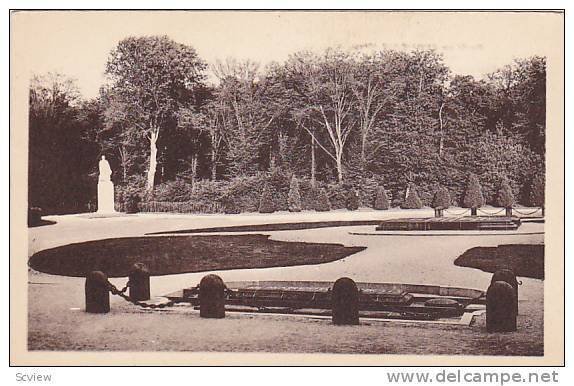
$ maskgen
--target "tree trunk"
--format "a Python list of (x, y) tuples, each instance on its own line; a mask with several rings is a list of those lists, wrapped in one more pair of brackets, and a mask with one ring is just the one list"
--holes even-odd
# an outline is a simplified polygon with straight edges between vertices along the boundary
[(362, 136), (361, 149), (361, 169), (363, 173), (365, 171), (366, 157), (366, 148), (367, 132), (365, 131)]
[(471, 208), (471, 216), (477, 216), (477, 208)]
[(512, 217), (512, 209), (513, 208), (510, 207), (506, 208), (506, 217)]
[(150, 153), (149, 168), (147, 174), (147, 186), (146, 186), (148, 193), (153, 191), (155, 179), (156, 170), (157, 166), (157, 144), (158, 133), (152, 131), (149, 138), (150, 142)]
[(442, 103), (439, 110), (440, 133), (439, 146), (439, 158), (443, 157), (442, 156), (444, 144), (444, 126), (442, 116), (442, 112), (444, 107), (444, 103)]
[(311, 183), (312, 187), (315, 187), (316, 179), (316, 169), (315, 148), (315, 140), (313, 136), (311, 136)]
[(191, 165), (192, 181), (192, 185), (196, 184), (195, 183), (197, 174), (198, 158), (197, 154), (192, 156)]
[(342, 160), (342, 153), (338, 153), (340, 154), (337, 154), (336, 164), (337, 168), (338, 182), (341, 183), (343, 182)]
[(127, 152), (124, 144), (120, 149), (120, 154), (122, 169), (122, 182), (125, 183), (127, 179)]
[(217, 158), (216, 154), (214, 150), (212, 150), (211, 155), (211, 178), (214, 182), (216, 180), (217, 168), (217, 164), (216, 160)]

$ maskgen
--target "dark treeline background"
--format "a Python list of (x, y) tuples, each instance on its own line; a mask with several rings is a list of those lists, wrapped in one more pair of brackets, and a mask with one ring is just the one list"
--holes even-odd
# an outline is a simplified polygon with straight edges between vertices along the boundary
[(538, 56), (516, 60), (480, 80), (467, 75), (453, 74), (436, 51), (386, 51), (366, 53), (330, 49), (322, 53), (296, 52), (283, 63), (273, 63), (263, 68), (250, 61), (228, 60), (212, 64), (210, 70), (217, 82), (207, 81), (208, 66), (191, 47), (179, 44), (166, 37), (133, 37), (122, 40), (109, 56), (106, 68), (107, 80), (96, 99), (82, 100), (73, 81), (55, 73), (33, 78), (30, 88), (29, 127), (29, 206), (42, 208), (45, 213), (81, 212), (95, 209), (98, 159), (103, 153), (111, 164), (118, 203), (135, 194), (144, 202), (187, 202), (199, 211), (216, 211), (232, 197), (241, 210), (256, 210), (263, 185), (272, 188), (278, 209), (285, 209), (291, 176), (299, 178), (304, 204), (315, 187), (325, 187), (333, 207), (338, 207), (337, 198), (344, 189), (354, 188), (360, 192), (361, 205), (371, 206), (376, 188), (383, 185), (395, 206), (403, 199), (407, 186), (416, 187), (424, 204), (429, 204), (439, 185), (448, 189), (456, 205), (471, 172), (479, 177), (487, 203), (493, 203), (500, 183), (507, 179), (518, 202), (528, 205), (528, 191), (535, 176), (544, 176), (546, 59)]

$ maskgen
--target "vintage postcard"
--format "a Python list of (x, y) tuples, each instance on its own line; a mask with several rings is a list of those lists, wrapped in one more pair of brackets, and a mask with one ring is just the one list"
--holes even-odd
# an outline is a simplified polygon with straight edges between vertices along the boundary
[(564, 12), (552, 11), (19, 11), (10, 14), (11, 64), (11, 143), (10, 360), (12, 365), (254, 365), (564, 365)]

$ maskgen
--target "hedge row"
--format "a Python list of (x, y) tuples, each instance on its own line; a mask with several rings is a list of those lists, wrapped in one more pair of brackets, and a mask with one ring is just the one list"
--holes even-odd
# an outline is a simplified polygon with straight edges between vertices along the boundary
[[(194, 213), (225, 213), (289, 211), (296, 212), (303, 210), (325, 211), (346, 208), (350, 210), (366, 207), (382, 210), (398, 206), (407, 209), (421, 208), (425, 205), (441, 209), (447, 208), (451, 205), (457, 205), (469, 208), (476, 208), (484, 205), (485, 201), (478, 177), (470, 175), (459, 203), (445, 187), (436, 186), (433, 193), (425, 192), (421, 196), (416, 185), (411, 182), (403, 192), (390, 192), (376, 179), (364, 179), (360, 185), (326, 184), (318, 182), (313, 187), (309, 179), (286, 175), (280, 172), (264, 173), (249, 177), (239, 177), (226, 181), (200, 181), (190, 184), (180, 179), (157, 186), (152, 197), (144, 195), (138, 187), (130, 186), (116, 188), (116, 199), (119, 210), (126, 211), (169, 212)], [(529, 199), (524, 204), (531, 206), (541, 206), (544, 202), (544, 178), (534, 178), (529, 194), (524, 195)], [(507, 180), (500, 181), (499, 191), (492, 204), (498, 206), (512, 206), (515, 200)]]

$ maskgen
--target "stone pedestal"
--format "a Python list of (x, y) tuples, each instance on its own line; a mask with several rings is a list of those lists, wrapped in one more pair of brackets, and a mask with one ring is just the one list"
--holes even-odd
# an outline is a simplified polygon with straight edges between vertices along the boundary
[(97, 213), (111, 213), (115, 212), (114, 201), (114, 185), (112, 181), (98, 180), (98, 198)]

